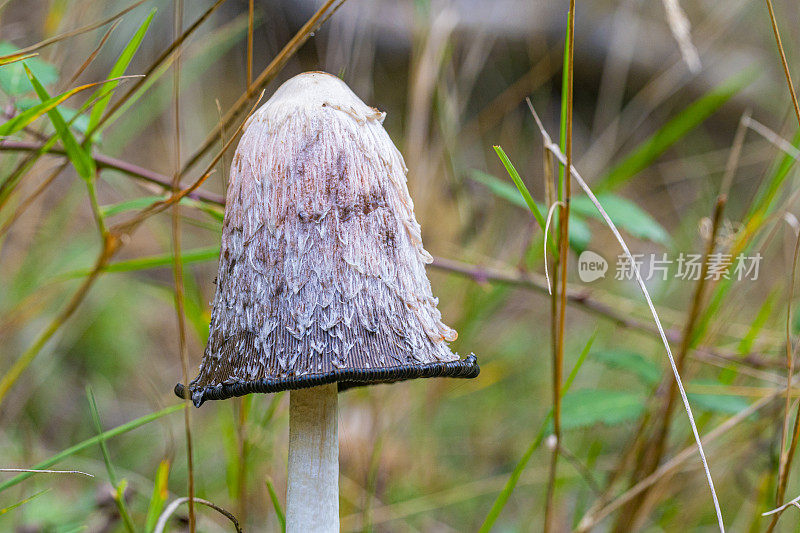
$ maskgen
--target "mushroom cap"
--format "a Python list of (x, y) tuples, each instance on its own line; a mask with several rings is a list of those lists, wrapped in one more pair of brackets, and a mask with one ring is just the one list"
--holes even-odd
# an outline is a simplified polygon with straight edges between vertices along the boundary
[(186, 387), (179, 383), (174, 390), (179, 397), (188, 394), (197, 406), (210, 399), (220, 399), (257, 392), (274, 392), (338, 382), (340, 390), (359, 385), (390, 382), (421, 377), (476, 377), (480, 371), (473, 354), (462, 360), (448, 345), (458, 334), (443, 323), (424, 268), (432, 259), (423, 247), (406, 182), (407, 167), (382, 125), (385, 114), (364, 104), (341, 79), (324, 72), (308, 72), (287, 80), (249, 120), (232, 161), (222, 234), (221, 254), (208, 341), (198, 376)]

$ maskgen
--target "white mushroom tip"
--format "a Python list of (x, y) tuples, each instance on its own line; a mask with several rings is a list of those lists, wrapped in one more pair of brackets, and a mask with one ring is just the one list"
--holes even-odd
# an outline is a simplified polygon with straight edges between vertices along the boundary
[(282, 84), (258, 113), (280, 106), (290, 106), (295, 108), (317, 109), (327, 107), (349, 114), (360, 123), (372, 120), (382, 123), (385, 117), (385, 113), (367, 105), (354, 93), (342, 79), (329, 73), (318, 71), (311, 71), (294, 76)]

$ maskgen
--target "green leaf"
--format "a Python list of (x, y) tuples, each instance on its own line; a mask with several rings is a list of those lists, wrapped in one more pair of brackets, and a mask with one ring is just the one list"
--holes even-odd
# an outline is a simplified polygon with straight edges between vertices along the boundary
[[(152, 9), (132, 38), (128, 43), (110, 71), (109, 78), (116, 78), (122, 76), (125, 72), (139, 47), (155, 14), (156, 9)], [(115, 89), (119, 83), (119, 80), (107, 82), (97, 90), (96, 95), (105, 93), (103, 96), (98, 98), (91, 111), (89, 121), (89, 131), (94, 130), (101, 118), (112, 96)]]
[[(69, 158), (79, 175), (85, 180), (90, 180), (94, 178), (96, 170), (94, 161), (84, 148), (80, 146), (57, 107), (48, 111), (48, 115), (62, 143)], [(51, 98), (44, 87), (27, 65), (23, 64), (30, 81), (40, 99), (43, 103)]]
[(116, 204), (101, 206), (100, 210), (104, 217), (109, 217), (135, 210), (139, 210), (150, 206), (152, 203), (165, 200), (168, 196), (164, 195), (159, 196), (154, 195), (150, 196), (146, 196), (123, 201)]
[[(140, 210), (147, 207), (156, 202), (165, 200), (168, 196), (166, 194), (160, 196), (156, 195), (146, 196), (123, 201), (116, 204), (107, 205), (100, 208), (101, 214), (105, 217), (109, 217), (136, 210)], [(209, 215), (218, 222), (222, 222), (224, 215), (224, 210), (220, 206), (208, 204), (188, 197), (185, 197), (180, 200), (179, 204), (198, 209)]]
[[(115, 273), (135, 271), (171, 266), (173, 261), (172, 253), (169, 253), (132, 259), (109, 264), (102, 272)], [(217, 245), (208, 247), (189, 250), (182, 252), (181, 257), (184, 264), (215, 260), (219, 259), (220, 249)], [(59, 281), (84, 277), (91, 273), (91, 269), (85, 269), (65, 273), (57, 277)]]
[[(120, 435), (176, 412), (186, 407), (186, 403), (182, 402), (143, 416), (83, 441), (54, 455), (48, 459), (41, 462), (30, 468), (38, 470), (46, 469), (75, 454), (88, 448), (98, 444), (100, 442)], [(24, 472), (0, 484), (0, 492), (16, 485), (34, 475), (32, 472)]]
[(613, 426), (637, 419), (643, 413), (645, 406), (645, 401), (640, 395), (625, 391), (620, 391), (596, 389), (584, 389), (566, 394), (562, 400), (561, 423), (562, 429), (569, 430), (589, 427), (599, 424)]
[(154, 530), (158, 519), (163, 509), (169, 495), (168, 482), (170, 464), (168, 460), (162, 460), (156, 472), (153, 490), (147, 512), (145, 526), (145, 532), (150, 533)]
[[(24, 94), (31, 90), (25, 72), (20, 62), (15, 63), (7, 63), (0, 68), (0, 89), (10, 96), (16, 96)], [(58, 81), (59, 77), (57, 68), (53, 65), (37, 57), (24, 56), (16, 56), (13, 60), (18, 61), (24, 58), (30, 69), (40, 81), (43, 85), (48, 86)], [(11, 56), (19, 49), (8, 42), (4, 41), (0, 43), (0, 56)]]
[(494, 149), (501, 160), (509, 175), (514, 182), (526, 205), (536, 219), (543, 232), (545, 228), (545, 220), (540, 210), (517, 171), (506, 154), (500, 146), (494, 146)]
[[(669, 244), (670, 236), (664, 228), (648, 214), (631, 201), (613, 194), (607, 193), (596, 196), (598, 200), (616, 225), (634, 237), (647, 240), (661, 244)], [(571, 199), (571, 207), (575, 212), (587, 217), (603, 220), (598, 210), (587, 196), (576, 196)]]
[(595, 192), (601, 192), (618, 187), (646, 168), (657, 158), (673, 145), (684, 137), (704, 121), (740, 90), (754, 80), (755, 76), (752, 69), (735, 75), (716, 87), (681, 111), (651, 136), (637, 147), (595, 184)]
[[(492, 175), (473, 168), (471, 178), (474, 180), (486, 186), (493, 194), (518, 206), (524, 209), (529, 207), (521, 193), (522, 191)], [(569, 230), (570, 246), (579, 252), (585, 250), (591, 239), (591, 231), (588, 225), (579, 216), (578, 218), (573, 212), (570, 216), (570, 228)], [(547, 207), (534, 201), (540, 213), (547, 212)], [(542, 229), (545, 227), (540, 225)], [(525, 191), (527, 194), (527, 187)]]
[[(104, 271), (107, 272), (125, 272), (170, 266), (173, 261), (173, 255), (170, 253), (111, 263)], [(220, 252), (219, 245), (184, 251), (181, 255), (182, 262), (185, 264), (215, 260), (218, 260)]]
[[(743, 398), (737, 395), (720, 393), (721, 394), (706, 394), (694, 392), (689, 392), (687, 396), (694, 408), (714, 413), (729, 415), (734, 415), (749, 407), (749, 403)], [(698, 379), (689, 383), (688, 388), (698, 385), (712, 386), (721, 389), (723, 388), (720, 383), (714, 380)]]
[[(471, 179), (486, 186), (492, 194), (522, 208), (527, 208), (527, 204), (520, 194), (519, 190), (514, 186), (492, 175), (477, 169), (472, 169), (471, 174)], [(543, 207), (540, 203), (537, 208)]]
[(0, 136), (7, 136), (19, 131), (69, 98), (82, 91), (97, 85), (99, 83), (91, 83), (74, 88), (54, 97), (48, 99), (17, 115), (0, 125)]
[[(666, 230), (648, 214), (631, 201), (619, 196), (609, 193), (598, 195), (598, 199), (618, 227), (635, 237), (666, 245), (670, 242), (670, 237)], [(589, 227), (584, 224), (575, 231), (580, 233), (573, 234), (572, 227), (574, 222), (578, 219), (577, 225), (582, 223), (576, 215), (603, 220), (601, 215), (588, 197), (582, 195), (571, 197), (570, 242), (574, 249), (585, 249), (590, 235)], [(492, 175), (473, 168), (470, 178), (486, 186), (493, 194), (518, 206), (524, 208), (528, 207), (526, 202), (520, 195), (518, 190), (510, 184)], [(546, 212), (547, 208), (543, 205), (537, 203), (537, 208), (542, 212)]]
[(641, 379), (644, 384), (651, 385), (657, 384), (661, 378), (661, 369), (653, 362), (636, 352), (619, 349), (608, 349), (591, 353), (592, 358), (610, 368), (623, 370), (632, 373)]
[(48, 492), (52, 489), (48, 488), (40, 491), (10, 506), (0, 509), (0, 516), (9, 512)]
[(277, 496), (272, 483), (271, 478), (267, 477), (266, 482), (267, 487), (270, 498), (278, 520), (281, 527), (281, 531), (285, 532), (286, 528), (286, 522), (284, 513), (281, 507), (280, 502)]
[(587, 249), (592, 237), (592, 233), (588, 224), (581, 218), (570, 212), (569, 237), (569, 246), (579, 254)]
[[(83, 134), (85, 133), (88, 125), (88, 116), (80, 111), (60, 104), (57, 108), (71, 129)], [(17, 109), (21, 111), (27, 110), (41, 103), (42, 100), (24, 97), (19, 99), (15, 100), (14, 104)]]

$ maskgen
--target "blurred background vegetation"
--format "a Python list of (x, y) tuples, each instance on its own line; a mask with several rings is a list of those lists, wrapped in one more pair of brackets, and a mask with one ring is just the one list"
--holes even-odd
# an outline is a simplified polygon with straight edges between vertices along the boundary
[[(252, 74), (248, 74), (249, 1), (186, 0), (179, 33), (193, 28), (176, 56), (173, 0), (7, 0), (0, 2), (0, 55), (12, 62), (16, 51), (46, 41), (32, 56), (0, 66), (0, 110), (3, 120), (0, 165), (0, 467), (80, 470), (95, 475), (0, 473), (0, 531), (151, 531), (164, 504), (188, 493), (183, 407), (171, 391), (182, 375), (173, 268), (172, 211), (142, 212), (168, 198), (173, 175), (214, 134), (206, 152), (181, 176), (183, 188), (214, 169), (201, 188), (181, 200), (180, 227), (189, 371), (194, 376), (208, 332), (230, 150), (214, 157), (235, 134), (238, 121), (216, 127), (249, 86), (323, 4), (320, 0), (256, 0), (253, 4)], [(542, 531), (551, 457), (552, 309), (544, 278), (543, 233), (493, 146), (500, 145), (545, 216), (548, 207), (542, 139), (524, 99), (531, 101), (554, 140), (563, 129), (564, 49), (568, 3), (541, 0), (433, 1), (349, 0), (324, 12), (323, 23), (272, 75), (265, 98), (284, 80), (306, 70), (324, 70), (342, 77), (365, 102), (387, 112), (385, 127), (406, 158), (409, 184), (426, 247), (437, 259), (428, 271), (445, 321), (459, 332), (456, 351), (476, 354), (483, 371), (477, 380), (424, 380), (354, 390), (340, 396), (341, 528), (347, 531)], [(797, 233), (797, 123), (766, 5), (760, 2), (669, 1), (578, 1), (575, 29), (573, 144), (574, 165), (596, 190), (635, 254), (703, 253), (713, 235), (714, 252), (762, 254), (758, 280), (698, 283), (674, 278), (647, 281), (681, 366), (724, 514), (731, 531), (764, 531), (771, 525), (761, 514), (800, 494), (800, 480), (791, 475), (796, 390), (786, 391), (788, 361), (794, 358), (793, 263)], [(570, 223), (569, 298), (565, 335), (564, 376), (575, 368), (561, 411), (563, 433), (550, 506), (552, 530), (641, 531), (716, 530), (714, 509), (681, 403), (666, 408), (673, 375), (646, 305), (634, 282), (613, 279), (619, 246), (584, 196), (576, 193)], [(234, 514), (246, 531), (278, 531), (286, 480), (288, 394), (208, 403), (191, 411), (195, 493)], [(775, 13), (791, 73), (797, 75), (800, 3), (776, 0)], [(590, 249), (611, 263), (606, 278), (587, 285), (577, 278), (576, 257)], [(222, 514), (197, 506), (197, 531), (233, 530)], [(140, 73), (148, 75), (89, 87), (56, 103), (54, 97), (81, 85)], [(798, 510), (789, 507), (775, 531), (796, 531)], [(171, 518), (167, 530), (188, 529), (185, 504)], [(625, 491), (655, 471), (654, 481), (626, 500)], [(176, 100), (179, 107), (180, 139), (176, 149)], [(714, 206), (727, 190), (725, 211)]]

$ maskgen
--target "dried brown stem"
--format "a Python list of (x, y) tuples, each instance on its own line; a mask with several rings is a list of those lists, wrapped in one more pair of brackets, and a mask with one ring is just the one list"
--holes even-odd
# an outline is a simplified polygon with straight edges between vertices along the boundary
[[(800, 406), (797, 412), (794, 430), (789, 450), (784, 454), (785, 441), (788, 430), (788, 421), (790, 410), (790, 394), (787, 394), (785, 415), (781, 442), (779, 476), (776, 499), (777, 506), (781, 506), (785, 495), (785, 491), (791, 464), (796, 450), (800, 428)], [(783, 46), (771, 0), (766, 0), (767, 6), (772, 27), (795, 113), (800, 126), (800, 109)], [(800, 236), (798, 236), (794, 256), (791, 283), (791, 291), (788, 298), (789, 311), (787, 315), (787, 342), (786, 346), (787, 354), (788, 377), (789, 383), (791, 383), (793, 368), (792, 343), (789, 327), (789, 317), (791, 313), (791, 305), (797, 261), (798, 247), (800, 247)], [(781, 511), (774, 514), (767, 530), (770, 533), (774, 530), (781, 515)]]
[[(800, 405), (797, 410), (791, 442), (788, 450), (786, 450), (786, 443), (789, 431), (789, 426), (792, 398), (791, 384), (793, 379), (794, 365), (794, 354), (791, 330), (792, 307), (798, 261), (798, 255), (800, 251), (800, 232), (796, 238), (791, 272), (790, 287), (787, 299), (786, 334), (786, 344), (787, 390), (784, 409), (784, 417), (781, 436), (778, 478), (778, 484), (776, 494), (776, 507), (781, 507), (783, 503), (791, 465), (797, 445), (798, 433), (800, 429)], [(771, 533), (777, 525), (783, 509), (773, 514), (766, 533)]]
[(72, 85), (84, 71), (94, 60), (97, 56), (107, 41), (111, 34), (119, 24), (120, 20), (116, 20), (106, 32), (95, 49), (91, 53), (71, 78), (67, 85)]
[[(173, 270), (175, 305), (178, 325), (179, 347), (179, 355), (184, 383), (188, 381), (188, 353), (186, 341), (186, 326), (183, 266), (181, 259), (181, 242), (180, 203), (175, 203), (172, 207), (172, 226)], [(180, 191), (181, 145), (180, 110), (180, 89), (181, 59), (179, 54), (175, 61), (173, 71), (173, 82), (174, 134), (174, 153), (175, 167), (171, 185), (174, 195)], [(190, 399), (184, 399), (187, 407), (184, 411), (184, 431), (186, 440), (189, 525), (190, 533), (195, 533), (196, 527), (194, 473), (190, 409)], [(181, 34), (183, 15), (183, 0), (174, 0), (174, 43), (179, 41)]]
[(793, 84), (788, 64), (782, 43), (773, 7), (771, 0), (766, 0), (766, 4), (769, 12), (770, 20), (778, 49), (791, 98), (795, 113), (798, 120), (798, 124), (800, 125), (800, 108)]
[(571, 195), (571, 178), (569, 169), (572, 169), (572, 130), (573, 108), (574, 44), (575, 0), (569, 0), (567, 39), (567, 92), (566, 115), (566, 161), (563, 182), (564, 195), (559, 214), (559, 252), (560, 282), (557, 336), (553, 364), (553, 425), (556, 444), (553, 448), (551, 459), (546, 502), (544, 529), (546, 533), (552, 531), (554, 518), (553, 513), (557, 464), (561, 441), (561, 395), (564, 353), (567, 298), (567, 271), (569, 256), (569, 222)]
[(55, 43), (93, 30), (109, 24), (140, 5), (147, 0), (138, 0), (138, 1), (108, 18), (101, 21), (90, 24), (77, 29), (66, 32), (47, 39), (35, 44), (16, 51), (12, 54), (6, 56), (0, 57), (0, 59), (5, 59), (11, 57), (29, 53), (38, 50)]
[(346, 0), (327, 0), (319, 9), (301, 28), (270, 63), (224, 115), (221, 122), (210, 132), (203, 143), (187, 161), (183, 168), (182, 175), (190, 169), (204, 156), (217, 140), (222, 130), (230, 128), (246, 108), (249, 102), (274, 79), (294, 54), (331, 14), (335, 12)]
[(246, 83), (248, 88), (252, 84), (253, 52), (254, 17), (254, 0), (249, 0), (248, 11), (248, 24), (247, 47)]

